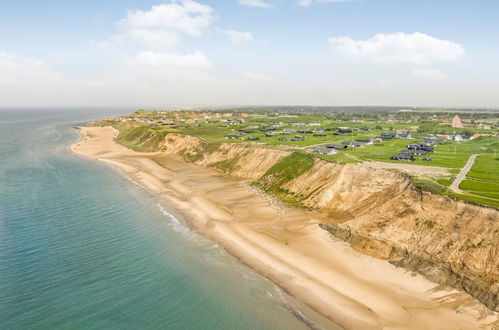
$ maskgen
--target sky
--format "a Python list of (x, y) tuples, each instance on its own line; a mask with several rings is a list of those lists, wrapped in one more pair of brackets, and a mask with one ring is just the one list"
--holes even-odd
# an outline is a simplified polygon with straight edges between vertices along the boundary
[(1, 0), (0, 5), (0, 107), (71, 106), (116, 106), (158, 108), (179, 105), (304, 105), (325, 106), (362, 105), (462, 107), (499, 107), (499, 1), (467, 0), (180, 0)]

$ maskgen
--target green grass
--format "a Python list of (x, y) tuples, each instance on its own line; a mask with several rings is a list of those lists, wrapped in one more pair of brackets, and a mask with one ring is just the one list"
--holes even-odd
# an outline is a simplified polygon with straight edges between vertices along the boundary
[(478, 204), (480, 204), (494, 207), (499, 208), (499, 200), (493, 200), (486, 198), (485, 198), (478, 196), (463, 194), (449, 193), (450, 196), (460, 199), (472, 202)]
[(482, 146), (483, 153), (476, 157), (475, 163), (467, 174), (467, 178), (460, 184), (459, 188), (463, 190), (467, 194), (471, 194), (472, 201), (487, 205), (498, 206), (499, 204), (499, 158), (495, 158), (492, 150), (497, 148), (499, 143), (495, 140), (488, 138), (482, 138)]
[(459, 186), (459, 188), (463, 190), (476, 191), (495, 192), (499, 192), (499, 183), (490, 183), (486, 181), (480, 180), (463, 180)]
[(300, 176), (311, 169), (313, 166), (315, 161), (313, 155), (303, 152), (297, 151), (284, 158), (273, 166), (257, 181), (254, 184), (261, 189), (278, 197), (282, 200), (291, 204), (297, 205), (301, 197), (291, 196), (289, 192), (282, 188), (283, 185)]
[(160, 143), (164, 141), (164, 139), (168, 132), (158, 128), (149, 127), (143, 124), (131, 123), (112, 123), (112, 126), (121, 131), (116, 140), (123, 145), (133, 150), (143, 152), (153, 152), (158, 150)]
[(414, 185), (414, 186), (423, 191), (429, 192), (435, 194), (443, 194), (447, 192), (447, 188), (446, 186), (434, 181), (428, 179), (418, 178), (411, 178), (411, 180)]

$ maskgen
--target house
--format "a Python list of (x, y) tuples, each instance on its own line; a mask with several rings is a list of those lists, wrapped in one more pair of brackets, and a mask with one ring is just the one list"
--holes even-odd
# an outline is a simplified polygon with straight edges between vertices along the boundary
[(335, 149), (331, 148), (317, 147), (315, 147), (310, 150), (314, 153), (324, 155), (332, 155), (337, 154), (337, 151)]
[(365, 126), (367, 127), (359, 127), (359, 130), (368, 131), (373, 130), (371, 129), (373, 128), (369, 127)]
[(475, 127), (478, 129), (490, 130), (492, 129), (491, 125), (487, 125), (482, 123), (479, 124)]
[(381, 135), (376, 138), (389, 139), (394, 138), (397, 134), (395, 133), (382, 133)]
[(301, 135), (295, 135), (293, 139), (290, 140), (293, 141), (301, 141), (305, 140), (306, 137)]
[(359, 148), (364, 147), (364, 144), (363, 143), (355, 142), (350, 145), (354, 148)]
[(437, 134), (436, 137), (440, 139), (451, 140), (452, 140), (452, 136), (450, 135), (441, 134)]
[(249, 136), (251, 137), (246, 138), (251, 141), (255, 141), (260, 140), (260, 139), (261, 138), (257, 137)]
[(404, 155), (408, 155), (412, 156), (417, 155), (426, 155), (428, 152), (425, 150), (415, 150), (410, 149), (406, 150), (401, 150), (399, 153), (399, 154)]
[(288, 138), (279, 138), (278, 140), (282, 142), (286, 142), (291, 140)]
[(400, 133), (402, 134), (397, 134), (396, 136), (397, 138), (406, 139), (412, 139), (412, 136), (408, 133)]
[(313, 134), (314, 137), (325, 137), (328, 135), (326, 134)]
[(373, 141), (371, 142), (376, 143), (380, 143), (384, 141), (380, 138), (378, 137), (371, 140)]
[(230, 139), (230, 140), (234, 139), (238, 139), (238, 136), (234, 135), (226, 135), (225, 134), (224, 139)]
[(337, 131), (338, 133), (343, 134), (351, 133), (354, 132), (350, 129), (346, 128), (339, 128)]
[(369, 145), (373, 144), (373, 140), (369, 138), (370, 139), (361, 139), (354, 141), (357, 143), (362, 143), (368, 145)]
[(399, 154), (397, 155), (391, 156), (390, 160), (391, 159), (393, 160), (410, 161), (415, 161), (414, 157), (413, 157), (410, 155), (405, 155)]
[(253, 133), (256, 131), (247, 129), (245, 130), (239, 130), (238, 132), (242, 134), (248, 134)]
[(433, 146), (430, 144), (423, 142), (417, 142), (419, 143), (414, 143), (408, 144), (408, 149), (411, 150), (421, 150), (429, 152), (433, 152)]
[(465, 138), (461, 135), (457, 134), (453, 136), (452, 139), (456, 142), (461, 142), (465, 141)]
[(420, 138), (426, 139), (433, 140), (437, 138), (432, 134), (425, 134), (420, 136), (422, 137)]
[(326, 148), (329, 148), (339, 150), (344, 149), (349, 147), (346, 145), (329, 144), (328, 144), (327, 143)]

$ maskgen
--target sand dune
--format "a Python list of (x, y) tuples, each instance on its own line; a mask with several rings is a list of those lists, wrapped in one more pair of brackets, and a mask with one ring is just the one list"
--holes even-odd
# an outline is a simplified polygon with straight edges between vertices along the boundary
[(324, 214), (276, 206), (256, 192), (237, 181), (205, 168), (198, 167), (159, 153), (142, 153), (134, 152), (113, 142), (114, 132), (111, 128), (90, 127), (81, 129), (82, 139), (71, 147), (74, 152), (91, 159), (103, 161), (119, 168), (131, 179), (166, 201), (169, 206), (188, 220), (193, 229), (218, 242), (230, 253), (255, 270), (270, 279), (289, 293), (326, 316), (348, 328), (357, 329), (465, 329), (494, 328), (493, 321), (497, 326), (497, 317), (467, 294), (446, 288), (442, 288), (418, 275), (413, 275), (386, 262), (356, 253), (344, 243), (331, 239), (326, 232), (317, 227), (318, 220), (324, 220)]

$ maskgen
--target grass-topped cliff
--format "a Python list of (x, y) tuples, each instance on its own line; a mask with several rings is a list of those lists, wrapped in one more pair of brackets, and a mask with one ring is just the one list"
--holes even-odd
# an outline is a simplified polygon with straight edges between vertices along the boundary
[[(458, 194), (450, 191), (449, 187), (452, 182), (451, 177), (459, 173), (459, 168), (450, 167), (448, 176), (411, 176), (413, 184), (421, 190), (437, 194), (447, 195), (479, 204), (493, 206), (499, 208), (499, 170), (499, 156), (495, 156), (494, 150), (499, 149), (499, 137), (481, 137), (465, 143), (437, 146), (440, 161), (435, 164), (448, 164), (452, 166), (461, 166), (471, 154), (476, 153), (480, 154), (466, 179), (462, 182), (460, 188), (466, 193)], [(96, 123), (100, 125), (111, 125), (120, 131), (117, 141), (127, 147), (137, 151), (151, 152), (160, 150), (167, 134), (181, 134), (197, 138), (201, 144), (196, 150), (186, 150), (178, 153), (189, 162), (197, 162), (203, 159), (205, 154), (213, 152), (222, 144), (247, 144), (245, 140), (230, 140), (214, 138), (214, 133), (218, 128), (204, 126), (179, 129), (171, 125), (163, 126), (150, 126), (143, 123), (111, 121)], [(301, 147), (279, 146), (258, 141), (269, 148), (278, 149), (286, 148), (296, 153), (288, 164), (284, 163), (274, 169), (277, 173), (280, 167), (287, 169), (282, 174), (295, 173), (302, 173), (308, 170), (315, 157), (334, 163), (344, 163), (344, 157), (350, 159), (345, 163), (355, 163), (354, 159), (361, 160), (354, 153), (387, 154), (379, 151), (385, 149), (385, 145), (374, 145), (347, 151), (340, 151), (341, 157), (310, 154), (310, 151)], [(279, 197), (283, 200), (292, 204), (297, 204), (297, 197), (291, 197), (282, 190), (271, 184), (269, 178), (275, 179), (280, 174), (273, 174), (264, 180), (254, 183), (260, 188)], [(210, 166), (227, 173), (232, 174), (236, 168), (238, 154), (229, 159), (224, 159)], [(383, 143), (399, 144), (408, 142), (397, 140)], [(423, 165), (434, 166), (434, 162), (422, 162), (417, 165)], [(149, 112), (139, 110), (134, 115), (143, 115)], [(382, 156), (371, 156), (377, 158)]]
[[(445, 185), (431, 179), (411, 178), (398, 172), (371, 168), (362, 164), (340, 164), (326, 161), (304, 150), (272, 147), (251, 143), (229, 143), (211, 142), (187, 135), (170, 132), (152, 127), (141, 127), (132, 123), (113, 124), (120, 132), (117, 141), (138, 151), (154, 151), (161, 150), (164, 154), (182, 158), (187, 161), (238, 177), (289, 204), (321, 211), (331, 216), (331, 223), (323, 223), (322, 228), (347, 241), (358, 251), (418, 272), (439, 283), (465, 290), (493, 309), (497, 309), (499, 289), (497, 285), (499, 262), (496, 258), (499, 238), (498, 210), (474, 205), (439, 195), (447, 194)], [(494, 179), (494, 173), (487, 168), (491, 164), (477, 163), (486, 165), (472, 169), (473, 179)], [(495, 162), (495, 159), (485, 157), (484, 162)]]

